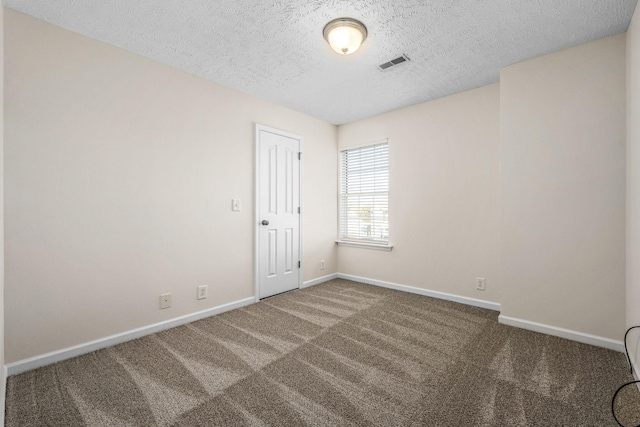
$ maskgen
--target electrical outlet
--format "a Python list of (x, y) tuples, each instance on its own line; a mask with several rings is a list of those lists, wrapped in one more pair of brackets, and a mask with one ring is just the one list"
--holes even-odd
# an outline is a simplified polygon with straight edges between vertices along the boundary
[(160, 294), (160, 309), (163, 309), (171, 307), (172, 303), (172, 294), (170, 293)]
[(476, 278), (476, 289), (481, 291), (485, 291), (485, 285), (486, 283), (485, 278)]
[(203, 299), (207, 299), (208, 287), (207, 285), (200, 285), (202, 286), (197, 286), (197, 298), (198, 300)]
[(320, 260), (320, 270), (324, 270), (325, 268), (325, 260)]

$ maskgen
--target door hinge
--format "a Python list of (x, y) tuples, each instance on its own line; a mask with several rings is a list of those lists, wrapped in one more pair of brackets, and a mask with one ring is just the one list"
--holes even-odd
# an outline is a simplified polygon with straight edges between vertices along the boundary
[(302, 213), (301, 212), (301, 208), (299, 206), (297, 209), (298, 214)]
[(301, 261), (299, 261), (298, 264), (298, 268), (301, 268)]
[(298, 155), (299, 160), (301, 160), (301, 154), (303, 153), (299, 152)]

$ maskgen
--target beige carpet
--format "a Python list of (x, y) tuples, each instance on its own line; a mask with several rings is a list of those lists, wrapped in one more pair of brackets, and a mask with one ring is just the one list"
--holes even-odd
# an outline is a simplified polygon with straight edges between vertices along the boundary
[[(9, 378), (7, 387), (6, 426), (268, 426), (369, 426), (616, 426), (610, 410), (611, 397), (618, 386), (631, 379), (623, 354), (498, 324), (496, 312), (336, 279), (314, 287), (277, 296), (260, 303)], [(637, 415), (640, 399), (636, 388), (622, 393), (618, 410), (630, 420)]]

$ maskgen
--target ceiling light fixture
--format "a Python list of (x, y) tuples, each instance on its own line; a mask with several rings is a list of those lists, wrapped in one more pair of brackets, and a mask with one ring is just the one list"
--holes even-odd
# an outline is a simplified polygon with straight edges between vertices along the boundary
[(323, 35), (334, 51), (338, 53), (346, 55), (355, 52), (367, 38), (367, 29), (361, 22), (351, 18), (338, 18), (329, 22), (324, 28)]

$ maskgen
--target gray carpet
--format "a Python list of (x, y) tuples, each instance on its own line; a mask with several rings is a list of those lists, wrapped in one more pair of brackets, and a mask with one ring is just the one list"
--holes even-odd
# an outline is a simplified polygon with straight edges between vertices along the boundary
[[(9, 378), (7, 387), (6, 426), (305, 426), (610, 426), (616, 426), (610, 410), (610, 398), (618, 386), (631, 379), (623, 354), (498, 324), (496, 312), (337, 279), (308, 289), (291, 292), (239, 309)], [(631, 422), (639, 423), (640, 394), (631, 386), (620, 398), (618, 411)]]

